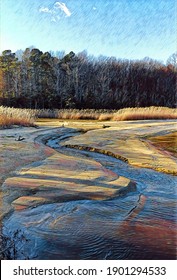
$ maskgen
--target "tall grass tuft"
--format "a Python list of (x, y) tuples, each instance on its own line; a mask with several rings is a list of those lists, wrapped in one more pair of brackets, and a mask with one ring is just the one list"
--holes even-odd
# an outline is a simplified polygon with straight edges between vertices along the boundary
[(14, 125), (25, 126), (32, 126), (34, 125), (35, 115), (33, 111), (34, 110), (23, 109), (19, 109), (7, 107), (0, 106), (0, 127), (3, 128), (8, 128)]
[(115, 121), (137, 120), (158, 119), (177, 119), (177, 109), (174, 109), (166, 107), (158, 107), (150, 106), (152, 107), (136, 108), (128, 108), (122, 109), (118, 111), (113, 115), (112, 120)]

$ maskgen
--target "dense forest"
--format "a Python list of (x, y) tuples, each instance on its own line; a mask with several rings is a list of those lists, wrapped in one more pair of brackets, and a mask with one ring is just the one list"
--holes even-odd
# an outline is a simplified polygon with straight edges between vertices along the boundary
[(147, 58), (140, 60), (136, 60), (117, 59), (113, 57), (107, 57), (101, 56), (97, 58), (90, 56), (84, 51), (76, 55), (72, 50), (69, 54), (58, 56), (51, 52), (43, 52), (35, 48), (28, 48), (20, 53), (13, 53), (9, 50), (4, 50), (0, 56), (0, 104), (6, 106), (25, 108), (69, 108), (118, 109), (128, 107), (167, 106), (172, 108), (176, 106), (176, 95), (177, 53), (170, 56), (166, 64)]

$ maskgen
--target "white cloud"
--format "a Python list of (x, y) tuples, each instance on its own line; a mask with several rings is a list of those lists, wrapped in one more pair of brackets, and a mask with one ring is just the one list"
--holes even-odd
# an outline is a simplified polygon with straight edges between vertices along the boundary
[(64, 17), (69, 17), (71, 16), (71, 12), (70, 11), (65, 4), (66, 3), (59, 2), (55, 2), (55, 3), (51, 8), (45, 7), (40, 7), (39, 11), (40, 13), (44, 13), (50, 17), (50, 21), (53, 22), (57, 22), (61, 20), (64, 15), (66, 16)]
[(54, 12), (47, 7), (41, 7), (39, 10), (39, 12), (47, 13), (52, 14)]
[(93, 6), (93, 10), (96, 10), (98, 8), (94, 7)]
[(51, 22), (57, 22), (57, 21), (53, 16), (51, 19)]
[(68, 17), (72, 16), (71, 15), (71, 12), (70, 11), (67, 7), (65, 3), (57, 2), (54, 4), (54, 8), (57, 9), (59, 9), (63, 11), (66, 15)]

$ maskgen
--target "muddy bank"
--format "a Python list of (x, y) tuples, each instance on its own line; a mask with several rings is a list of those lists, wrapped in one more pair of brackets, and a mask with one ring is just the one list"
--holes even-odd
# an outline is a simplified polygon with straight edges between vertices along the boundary
[(148, 138), (149, 141), (155, 146), (163, 153), (168, 153), (173, 156), (177, 158), (177, 132), (172, 132), (174, 133), (170, 133), (163, 135), (151, 137)]
[[(172, 153), (168, 155), (163, 152), (165, 148), (161, 150), (156, 148), (154, 145), (150, 145), (147, 139), (151, 134), (159, 135), (158, 137), (161, 135), (167, 134), (166, 138), (168, 138), (169, 133), (175, 131), (176, 127), (176, 122), (161, 122), (140, 121), (138, 122), (130, 122), (126, 125), (123, 126), (119, 124), (115, 127), (110, 127), (106, 129), (93, 130), (81, 135), (73, 137), (73, 138), (67, 141), (63, 141), (63, 146), (84, 150), (88, 150), (101, 153), (106, 154), (125, 161), (134, 166), (146, 168), (151, 168), (155, 170), (171, 174), (177, 175), (177, 166), (176, 159), (173, 158)], [(156, 143), (162, 143), (162, 139), (156, 137), (152, 139), (157, 139)], [(172, 148), (175, 142), (170, 141)]]

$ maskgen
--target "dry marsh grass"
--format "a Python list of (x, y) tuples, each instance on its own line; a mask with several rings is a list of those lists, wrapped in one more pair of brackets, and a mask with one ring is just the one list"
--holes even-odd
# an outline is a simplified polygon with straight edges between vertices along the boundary
[(34, 124), (35, 116), (33, 111), (31, 110), (23, 109), (19, 109), (6, 107), (0, 106), (0, 127), (3, 128), (8, 128), (14, 125), (25, 126), (33, 126)]
[(119, 121), (136, 120), (159, 119), (177, 119), (177, 109), (174, 109), (166, 107), (155, 107), (133, 108), (129, 108), (121, 109), (117, 111), (109, 110), (101, 110), (87, 109), (83, 110), (71, 109), (63, 109), (61, 110), (57, 109), (51, 110), (47, 109), (39, 110), (21, 109), (11, 108), (0, 106), (0, 127), (5, 128), (9, 127), (13, 125), (26, 126), (33, 126), (36, 118), (47, 118), (79, 120), (87, 120), (110, 121)]
[(177, 109), (174, 109), (166, 107), (155, 107), (151, 106), (153, 107), (137, 108), (127, 108), (119, 110), (117, 113), (115, 113), (112, 119), (112, 120), (116, 121), (135, 120), (157, 119), (177, 119)]
[(90, 109), (80, 110), (74, 109), (52, 110), (34, 110), (34, 114), (39, 118), (49, 118), (68, 119), (72, 119), (76, 120), (83, 119), (87, 120), (87, 119), (91, 120), (108, 121), (112, 120), (115, 121), (136, 120), (155, 119), (177, 119), (177, 109), (174, 109), (166, 107), (155, 107), (151, 106), (153, 107), (135, 108), (129, 108), (121, 109), (117, 111), (113, 110), (98, 110)]
[(41, 118), (49, 118), (68, 119), (72, 119), (76, 120), (83, 119), (88, 120), (86, 119), (93, 120), (98, 120), (101, 114), (106, 114), (107, 110), (103, 110), (85, 109), (81, 110), (75, 109), (63, 109), (59, 110), (55, 109), (55, 110), (46, 109), (42, 110), (34, 110), (36, 117)]

